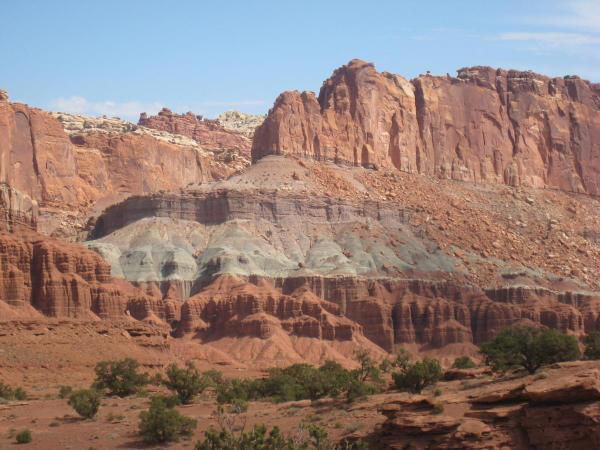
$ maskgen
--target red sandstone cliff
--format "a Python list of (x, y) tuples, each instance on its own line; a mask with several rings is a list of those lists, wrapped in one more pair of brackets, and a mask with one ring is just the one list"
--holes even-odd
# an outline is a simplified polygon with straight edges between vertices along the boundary
[(0, 100), (0, 181), (28, 196), (40, 206), (40, 230), (49, 234), (55, 232), (59, 235), (72, 233), (66, 221), (72, 220), (79, 221), (75, 228), (84, 227), (86, 217), (93, 209), (99, 210), (130, 195), (177, 189), (192, 183), (202, 182), (230, 175), (237, 166), (243, 167), (247, 164), (243, 161), (230, 162), (235, 155), (218, 155), (203, 150), (192, 141), (193, 146), (171, 142), (168, 138), (128, 129), (116, 131), (91, 128), (91, 122), (82, 123), (82, 130), (67, 134), (62, 123), (49, 113), (26, 105), (8, 102), (5, 95)]
[(600, 87), (575, 77), (551, 78), (533, 73), (478, 67), (459, 69), (457, 77), (420, 76), (411, 82), (395, 74), (377, 72), (373, 65), (359, 60), (355, 60), (338, 69), (324, 83), (317, 98), (313, 92), (285, 92), (278, 97), (265, 122), (256, 130), (252, 150), (253, 161), (269, 154), (290, 154), (321, 160), (330, 160), (365, 166), (394, 167), (401, 170), (466, 181), (480, 181), (551, 188), (600, 195)]
[(113, 279), (110, 274), (110, 267), (99, 255), (81, 246), (47, 238), (34, 232), (21, 231), (18, 235), (0, 232), (0, 320), (9, 320), (20, 316), (31, 317), (36, 310), (46, 316), (57, 317), (117, 319), (131, 316), (140, 320), (145, 319), (151, 311), (160, 318), (167, 319), (169, 310), (172, 306), (169, 302), (159, 301), (148, 296), (125, 281)]
[(141, 114), (138, 124), (150, 128), (175, 134), (186, 136), (193, 139), (205, 148), (210, 149), (235, 148), (247, 154), (250, 154), (251, 141), (248, 137), (240, 133), (224, 128), (218, 121), (205, 119), (201, 116), (196, 115), (191, 112), (184, 114), (175, 114), (167, 108), (163, 108), (156, 116), (149, 116), (145, 113)]

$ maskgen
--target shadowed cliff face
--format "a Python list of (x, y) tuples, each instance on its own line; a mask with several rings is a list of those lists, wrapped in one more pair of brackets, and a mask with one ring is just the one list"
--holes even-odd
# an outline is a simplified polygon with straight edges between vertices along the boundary
[(290, 154), (323, 161), (329, 160), (367, 167), (394, 168), (455, 180), (501, 183), (514, 186), (548, 187), (600, 196), (600, 87), (575, 77), (550, 78), (530, 72), (507, 71), (481, 67), (459, 69), (457, 77), (422, 76), (410, 81), (397, 75), (377, 72), (372, 64), (355, 60), (338, 69), (324, 83), (317, 98), (312, 92), (285, 92), (279, 96), (262, 126), (256, 130), (251, 154), (255, 161), (267, 154)]

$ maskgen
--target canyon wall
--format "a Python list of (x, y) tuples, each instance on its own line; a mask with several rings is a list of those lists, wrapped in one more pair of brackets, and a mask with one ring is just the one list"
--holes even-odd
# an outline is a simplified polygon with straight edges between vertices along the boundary
[[(390, 352), (399, 344), (428, 349), (457, 345), (471, 350), (510, 325), (549, 326), (577, 336), (600, 329), (600, 293), (585, 289), (577, 280), (557, 276), (535, 264), (532, 257), (517, 263), (529, 245), (536, 254), (551, 247), (565, 264), (573, 255), (583, 262), (587, 252), (595, 262), (600, 254), (595, 245), (572, 231), (568, 242), (553, 241), (552, 234), (543, 237), (550, 215), (558, 217), (564, 207), (580, 212), (568, 224), (597, 220), (597, 199), (585, 197), (576, 209), (555, 199), (572, 198), (561, 192), (541, 191), (549, 201), (540, 200), (534, 214), (530, 204), (505, 192), (510, 189), (493, 184), (473, 196), (472, 186), (466, 183), (440, 182), (408, 174), (394, 183), (403, 189), (391, 200), (374, 200), (390, 193), (387, 173), (335, 166), (325, 169), (318, 163), (270, 155), (230, 179), (176, 192), (132, 197), (107, 209), (98, 219), (93, 234), (96, 239), (85, 243), (108, 259), (114, 272), (158, 297), (182, 302), (178, 334), (189, 333), (211, 339), (237, 334), (268, 339), (283, 330), (303, 337), (360, 336)], [(522, 211), (527, 214), (528, 226), (515, 228), (511, 220)], [(338, 174), (343, 172), (346, 185), (338, 184)], [(335, 185), (344, 196), (331, 195)], [(519, 235), (521, 244), (508, 244)], [(364, 189), (369, 179), (373, 188)]]
[(156, 316), (166, 318), (169, 302), (157, 301), (125, 281), (112, 278), (110, 274), (110, 267), (101, 257), (79, 245), (51, 239), (31, 231), (22, 230), (17, 234), (0, 232), (0, 320), (36, 317), (36, 314), (53, 317), (64, 317), (94, 319), (117, 319), (129, 316), (142, 320), (147, 316), (142, 310), (152, 311)]
[(116, 119), (83, 117), (60, 113), (48, 113), (22, 104), (12, 103), (4, 96), (0, 101), (0, 181), (26, 195), (38, 204), (40, 209), (39, 228), (43, 233), (71, 238), (86, 227), (87, 218), (109, 205), (131, 195), (176, 189), (195, 183), (199, 183), (228, 176), (235, 171), (247, 166), (248, 157), (239, 157), (239, 148), (229, 148), (217, 154), (204, 149), (191, 139), (147, 129)]
[(457, 77), (423, 75), (409, 81), (398, 75), (377, 72), (373, 65), (359, 60), (355, 60), (338, 69), (324, 83), (318, 96), (311, 92), (285, 92), (278, 97), (263, 124), (256, 130), (252, 150), (253, 161), (269, 154), (289, 154), (323, 161), (327, 160), (367, 167), (392, 168), (457, 180), (543, 187), (600, 195), (600, 85), (592, 84), (577, 77), (551, 78), (533, 73), (478, 67), (459, 69)]

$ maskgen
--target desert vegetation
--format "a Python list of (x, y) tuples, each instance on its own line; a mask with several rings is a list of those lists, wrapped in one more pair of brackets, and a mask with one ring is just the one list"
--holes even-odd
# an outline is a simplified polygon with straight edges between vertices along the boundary
[(469, 369), (477, 367), (475, 363), (470, 357), (466, 356), (462, 356), (457, 358), (456, 358), (452, 366), (452, 368), (459, 369)]
[(17, 444), (26, 444), (32, 442), (32, 434), (30, 430), (26, 429), (21, 431), (16, 434), (15, 439)]
[(577, 337), (566, 335), (556, 330), (546, 328), (512, 327), (504, 330), (493, 340), (481, 346), (481, 352), (484, 356), (486, 362), (493, 370), (502, 372), (514, 368), (524, 368), (528, 373), (533, 374), (543, 366), (554, 363), (579, 359), (580, 355), (579, 345)]
[(197, 421), (183, 415), (175, 409), (177, 402), (168, 397), (157, 396), (152, 398), (149, 409), (140, 413), (139, 432), (145, 442), (152, 444), (170, 442), (186, 436), (190, 436), (197, 424)]
[(213, 381), (209, 374), (203, 375), (197, 370), (193, 363), (188, 362), (184, 368), (179, 368), (175, 363), (167, 367), (166, 372), (166, 378), (162, 383), (170, 390), (175, 391), (179, 399), (182, 404), (187, 404), (191, 403), (194, 397), (204, 391), (207, 387), (211, 385)]
[(68, 400), (68, 404), (82, 417), (86, 419), (91, 419), (95, 417), (99, 409), (101, 401), (100, 395), (96, 390), (90, 389), (81, 389), (71, 393)]
[(0, 382), (0, 399), (9, 400), (24, 400), (27, 398), (27, 394), (25, 390), (21, 387), (12, 387), (7, 384)]
[(600, 360), (600, 332), (592, 332), (585, 336), (583, 341), (585, 346), (584, 355), (586, 359), (591, 360)]
[[(258, 423), (246, 428), (249, 403), (256, 401), (277, 403), (311, 401), (329, 398), (347, 405), (374, 394), (396, 390), (417, 394), (427, 391), (432, 398), (431, 415), (444, 414), (444, 404), (437, 399), (443, 392), (436, 385), (444, 374), (440, 361), (431, 358), (413, 359), (406, 350), (399, 348), (392, 358), (377, 361), (366, 351), (355, 352), (355, 366), (352, 370), (330, 360), (319, 366), (300, 364), (268, 369), (262, 378), (244, 378), (226, 377), (217, 370), (200, 371), (191, 361), (184, 365), (170, 364), (160, 373), (152, 376), (144, 371), (136, 360), (129, 358), (112, 361), (100, 361), (95, 368), (95, 379), (89, 388), (75, 389), (67, 385), (59, 386), (57, 397), (64, 399), (83, 420), (96, 420), (104, 397), (122, 398), (130, 396), (149, 396), (148, 391), (152, 393), (146, 407), (139, 413), (137, 427), (139, 438), (148, 444), (163, 444), (184, 439), (191, 439), (199, 423), (194, 417), (188, 417), (178, 405), (188, 405), (200, 401), (214, 402), (214, 414), (218, 426), (210, 426), (195, 444), (195, 450), (271, 449), (275, 450), (324, 449), (332, 450), (369, 448), (362, 441), (336, 442), (331, 440), (324, 425), (304, 420), (296, 429), (283, 432), (279, 427)], [(497, 372), (530, 373), (553, 363), (581, 358), (578, 339), (550, 329), (514, 327), (505, 329), (497, 337), (480, 347), (486, 365)], [(600, 333), (592, 333), (582, 339), (585, 359), (600, 359)], [(25, 390), (0, 383), (0, 397), (11, 400), (26, 398)], [(478, 366), (468, 355), (455, 358), (451, 368), (456, 369), (470, 369)], [(30, 442), (32, 433), (25, 429), (17, 435), (15, 430), (14, 438), (20, 442)], [(112, 423), (115, 416), (111, 411), (107, 420)]]
[(123, 397), (137, 393), (146, 385), (151, 381), (148, 374), (139, 372), (139, 363), (135, 360), (131, 358), (126, 358), (118, 361), (103, 361), (98, 363), (95, 368), (96, 378), (93, 387), (98, 390), (106, 391), (111, 395)]
[(416, 393), (420, 393), (423, 389), (436, 383), (442, 377), (442, 369), (439, 362), (434, 359), (426, 358), (414, 363), (405, 365), (400, 371), (393, 375), (395, 386), (400, 390)]

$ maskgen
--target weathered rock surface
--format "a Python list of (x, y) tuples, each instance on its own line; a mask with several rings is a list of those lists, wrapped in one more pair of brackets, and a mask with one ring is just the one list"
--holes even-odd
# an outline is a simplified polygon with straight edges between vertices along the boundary
[(415, 172), (456, 180), (499, 183), (516, 186), (548, 187), (600, 196), (600, 87), (576, 77), (550, 78), (535, 73), (479, 67), (459, 69), (457, 77), (421, 76), (411, 81), (394, 74), (377, 72), (373, 65), (359, 60), (352, 60), (349, 64), (338, 69), (324, 83), (318, 96), (311, 92), (285, 92), (279, 96), (264, 123), (256, 130), (252, 151), (253, 161), (269, 154), (290, 154), (323, 161), (327, 160), (369, 167), (395, 168), (408, 172)]
[(340, 309), (337, 305), (322, 300), (307, 290), (301, 289), (291, 295), (284, 295), (267, 282), (261, 281), (256, 286), (236, 277), (224, 276), (218, 278), (209, 286), (183, 304), (181, 315), (181, 331), (185, 333), (194, 332), (199, 333), (207, 339), (213, 339), (228, 335), (233, 337), (248, 336), (266, 339), (274, 335), (280, 328), (292, 335), (330, 340), (350, 341), (362, 333), (361, 327), (354, 322), (342, 316)]
[[(551, 448), (586, 449), (597, 448), (600, 443), (600, 402), (598, 398), (598, 362), (576, 362), (545, 369), (542, 374), (503, 381), (484, 376), (458, 387), (457, 382), (439, 384), (439, 388), (444, 392), (441, 397), (413, 396), (406, 399), (397, 399), (382, 406), (381, 410), (388, 418), (374, 438), (385, 449), (403, 449), (407, 448), (424, 449), (528, 449), (539, 450)], [(434, 404), (440, 405), (442, 415), (435, 415)], [(486, 396), (486, 402), (479, 401)], [(492, 398), (491, 392), (497, 393)]]
[(248, 160), (235, 149), (213, 152), (204, 150), (194, 140), (146, 129), (117, 119), (83, 117), (61, 113), (51, 114), (26, 105), (0, 101), (0, 181), (25, 194), (39, 204), (40, 214), (37, 228), (44, 233), (73, 238), (85, 228), (89, 216), (130, 195), (180, 188), (187, 185), (225, 177), (248, 165)]
[(174, 134), (186, 136), (192, 139), (202, 146), (207, 149), (214, 149), (233, 148), (238, 149), (243, 153), (248, 155), (251, 147), (251, 142), (249, 138), (246, 134), (226, 128), (217, 120), (206, 119), (191, 112), (184, 114), (175, 114), (167, 108), (163, 108), (156, 116), (149, 116), (145, 113), (141, 114), (138, 124), (148, 128), (159, 130)]
[(47, 238), (34, 232), (21, 231), (17, 234), (0, 232), (0, 302), (3, 306), (0, 312), (0, 320), (10, 319), (33, 308), (46, 316), (92, 319), (118, 319), (130, 316), (141, 320), (146, 318), (146, 312), (150, 311), (165, 320), (169, 305), (162, 301), (156, 301), (125, 281), (111, 278), (110, 267), (101, 257), (79, 245), (67, 243)]
[[(323, 301), (310, 292), (299, 290), (292, 295), (286, 295), (266, 282), (255, 285), (231, 276), (218, 277), (185, 303), (181, 303), (181, 297), (162, 296), (151, 289), (142, 290), (133, 286), (128, 282), (111, 276), (110, 267), (99, 255), (81, 246), (51, 239), (34, 232), (22, 229), (15, 233), (0, 232), (0, 323), (27, 320), (44, 322), (48, 318), (65, 318), (87, 321), (107, 320), (112, 322), (139, 321), (161, 329), (166, 335), (172, 330), (179, 335), (192, 333), (207, 346), (208, 358), (215, 360), (229, 354), (228, 361), (245, 364), (287, 365), (294, 362), (307, 361), (321, 363), (328, 359), (348, 362), (358, 348), (369, 349), (373, 355), (383, 356), (383, 351), (363, 336), (362, 329), (356, 322), (344, 317), (337, 305)], [(130, 335), (136, 333), (134, 324), (122, 328)]]
[(252, 138), (257, 127), (262, 124), (266, 116), (262, 115), (254, 115), (245, 113), (238, 111), (233, 110), (229, 111), (226, 111), (220, 114), (216, 119), (224, 128), (233, 131), (240, 133), (250, 138)]
[[(94, 235), (97, 239), (86, 243), (110, 262), (114, 275), (121, 276), (159, 297), (183, 300), (198, 293), (218, 275), (236, 275), (255, 285), (265, 282), (280, 290), (280, 295), (292, 295), (300, 288), (308, 290), (321, 299), (336, 304), (347, 318), (360, 325), (366, 338), (386, 350), (392, 350), (397, 343), (428, 349), (460, 345), (467, 354), (509, 325), (522, 324), (553, 327), (576, 335), (599, 329), (600, 296), (569, 281), (537, 269), (511, 269), (512, 263), (496, 261), (495, 276), (485, 283), (476, 277), (484, 260), (480, 257), (466, 258), (471, 249), (462, 251), (450, 246), (448, 252), (440, 252), (447, 234), (434, 241), (419, 230), (431, 212), (420, 210), (426, 202), (417, 202), (416, 208), (405, 208), (405, 200), (387, 199), (376, 200), (365, 196), (364, 186), (351, 170), (344, 172), (346, 185), (337, 185), (335, 169), (322, 178), (315, 171), (323, 168), (280, 157), (262, 158), (242, 174), (220, 182), (207, 184), (180, 192), (133, 197), (106, 210), (97, 221)], [(478, 232), (489, 230), (488, 225), (469, 227), (473, 240), (486, 246), (486, 238), (476, 238)], [(436, 204), (453, 206), (444, 197), (448, 189), (441, 187), (435, 195)], [(332, 181), (346, 195), (324, 196), (322, 192), (331, 192)], [(244, 321), (247, 330), (263, 320), (257, 317)], [(421, 187), (406, 189), (404, 196), (419, 195)], [(487, 197), (495, 214), (497, 210), (491, 192)], [(476, 223), (492, 224), (487, 218)], [(368, 193), (377, 196), (375, 187)], [(543, 221), (545, 206), (540, 206)]]
[(6, 183), (0, 182), (0, 230), (5, 230), (10, 232), (19, 230), (22, 228), (35, 230), (37, 226), (38, 212), (38, 207), (37, 202), (25, 194), (13, 188)]
[[(577, 79), (551, 80), (528, 74), (477, 69), (460, 71), (458, 78), (422, 77), (410, 82), (393, 75), (377, 73), (372, 66), (355, 60), (326, 82), (318, 99), (308, 94), (283, 94), (254, 138), (255, 164), (248, 168), (247, 136), (190, 114), (178, 115), (166, 110), (135, 125), (115, 118), (94, 118), (60, 113), (50, 114), (22, 105), (0, 101), (0, 173), (7, 184), (1, 200), (8, 221), (34, 223), (36, 204), (40, 204), (39, 230), (72, 238), (94, 228), (87, 246), (108, 261), (51, 240), (12, 237), (7, 244), (0, 307), (7, 318), (31, 314), (85, 318), (131, 317), (164, 326), (169, 323), (178, 335), (194, 336), (217, 353), (241, 360), (280, 362), (347, 358), (359, 345), (376, 353), (403, 345), (415, 352), (430, 352), (448, 365), (457, 354), (475, 354), (477, 346), (510, 325), (550, 326), (577, 336), (600, 329), (600, 242), (594, 237), (600, 229), (600, 203), (592, 196), (561, 191), (592, 192), (596, 152), (597, 88)], [(541, 141), (535, 133), (540, 127), (537, 107), (547, 110), (549, 125)], [(250, 126), (246, 117), (229, 115), (230, 128)], [(494, 85), (483, 82), (494, 75)], [(458, 183), (454, 180), (493, 183)], [(351, 164), (332, 165), (329, 160)]]

